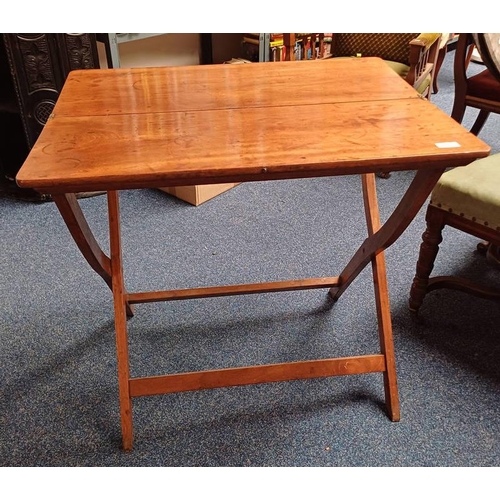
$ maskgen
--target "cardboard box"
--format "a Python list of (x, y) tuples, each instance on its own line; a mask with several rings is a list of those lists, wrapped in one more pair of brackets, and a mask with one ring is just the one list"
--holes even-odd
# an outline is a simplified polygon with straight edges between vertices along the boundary
[(182, 186), (160, 188), (160, 190), (185, 201), (195, 206), (197, 206), (234, 187), (240, 183), (223, 183), (225, 184), (204, 185)]

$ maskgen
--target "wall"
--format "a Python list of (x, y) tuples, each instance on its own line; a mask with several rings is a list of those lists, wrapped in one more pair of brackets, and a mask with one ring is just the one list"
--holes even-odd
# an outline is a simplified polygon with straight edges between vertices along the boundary
[[(200, 58), (200, 42), (199, 34), (166, 34), (122, 43), (118, 44), (120, 56), (120, 67), (170, 66), (189, 65), (199, 64)], [(98, 42), (99, 57), (102, 69), (107, 67), (106, 57), (103, 44)]]
[[(176, 34), (171, 33), (127, 42), (119, 43), (120, 61), (120, 67), (170, 66), (191, 65), (200, 64), (200, 35), (196, 33)], [(242, 34), (236, 33), (212, 33), (213, 63), (221, 63), (227, 61), (234, 57), (240, 57), (240, 50)], [(103, 43), (98, 43), (99, 56), (101, 67), (106, 69), (107, 65)]]

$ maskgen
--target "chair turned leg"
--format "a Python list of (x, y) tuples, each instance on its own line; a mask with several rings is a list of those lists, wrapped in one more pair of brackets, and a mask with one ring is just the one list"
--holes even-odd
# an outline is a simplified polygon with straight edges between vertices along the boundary
[(482, 128), (490, 114), (490, 112), (485, 110), (481, 110), (478, 115), (478, 116), (471, 129), (471, 133), (477, 136), (480, 132)]
[(427, 292), (429, 277), (432, 271), (442, 238), (442, 230), (445, 224), (442, 210), (429, 206), (427, 210), (426, 219), (427, 225), (426, 230), (422, 236), (422, 241), (416, 268), (416, 273), (410, 291), (409, 306), (411, 313), (417, 313)]

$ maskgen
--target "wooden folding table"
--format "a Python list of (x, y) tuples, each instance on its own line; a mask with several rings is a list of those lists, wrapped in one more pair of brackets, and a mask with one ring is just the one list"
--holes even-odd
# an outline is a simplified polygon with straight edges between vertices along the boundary
[[(113, 290), (123, 448), (132, 449), (132, 399), (139, 396), (267, 382), (377, 372), (383, 373), (388, 418), (396, 422), (400, 416), (387, 282), (383, 250), (396, 241), (423, 205), (442, 172), (449, 167), (465, 165), (489, 154), (491, 149), (414, 90), (379, 58), (357, 58), (275, 63), (74, 71), (69, 75), (53, 113), (17, 177), (18, 184), (51, 195), (84, 257)], [(361, 174), (368, 235), (339, 276), (180, 290), (127, 292), (124, 286), (120, 236), (118, 190), (127, 189), (332, 176)], [(381, 351), (370, 355), (304, 361), (137, 378), (130, 377), (126, 320), (136, 303), (242, 294), (325, 288), (336, 301), (367, 264), (372, 262)], [(374, 172), (415, 170), (415, 177), (391, 216), (382, 226), (379, 217)], [(110, 257), (99, 247), (81, 211), (76, 192), (107, 191), (110, 234)]]

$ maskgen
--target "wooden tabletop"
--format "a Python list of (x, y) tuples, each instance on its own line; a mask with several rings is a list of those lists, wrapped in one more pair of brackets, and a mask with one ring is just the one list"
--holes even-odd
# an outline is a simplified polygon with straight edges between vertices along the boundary
[(74, 71), (69, 76), (52, 115), (17, 176), (18, 185), (49, 193), (121, 189), (337, 175), (378, 171), (448, 167), (462, 165), (489, 154), (490, 148), (435, 106), (422, 98), (381, 60), (375, 57), (275, 63)]

